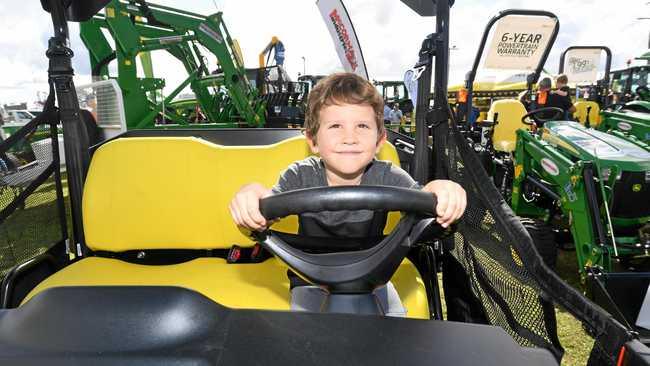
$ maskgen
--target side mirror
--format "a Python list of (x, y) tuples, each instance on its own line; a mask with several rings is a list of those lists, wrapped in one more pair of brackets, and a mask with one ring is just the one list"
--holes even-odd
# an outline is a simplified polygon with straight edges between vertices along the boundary
[[(86, 21), (91, 18), (112, 1), (110, 0), (52, 0), (55, 1), (60, 1), (65, 9), (65, 13), (67, 21), (78, 22)], [(45, 11), (50, 12), (50, 0), (41, 0), (42, 7)]]

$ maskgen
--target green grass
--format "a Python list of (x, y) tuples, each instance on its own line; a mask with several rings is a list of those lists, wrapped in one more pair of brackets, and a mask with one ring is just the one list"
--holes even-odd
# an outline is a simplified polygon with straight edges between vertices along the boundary
[[(565, 350), (565, 354), (561, 365), (569, 366), (586, 365), (594, 341), (584, 330), (580, 322), (563, 309), (556, 309), (556, 313), (558, 325), (558, 336)], [(560, 250), (558, 255), (557, 270), (558, 275), (566, 281), (570, 285), (582, 292), (578, 270), (576, 255), (575, 251), (566, 251)]]
[[(42, 253), (62, 238), (56, 202), (55, 185), (52, 179), (49, 179), (27, 198), (24, 207), (17, 208), (0, 226), (0, 277), (17, 264), (21, 263)], [(5, 188), (0, 195), (0, 209), (4, 208), (14, 198), (14, 191)], [(64, 188), (64, 196), (67, 196), (67, 181), (64, 176), (63, 182)], [(66, 207), (68, 222), (68, 228), (70, 228), (69, 217), (69, 208), (66, 199)]]

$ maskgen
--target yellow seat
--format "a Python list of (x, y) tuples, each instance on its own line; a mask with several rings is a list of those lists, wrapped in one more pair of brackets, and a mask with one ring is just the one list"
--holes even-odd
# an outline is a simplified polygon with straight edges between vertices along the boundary
[(503, 99), (492, 103), (488, 112), (487, 120), (494, 121), (495, 115), (497, 116), (497, 123), (494, 127), (493, 136), (493, 146), (496, 151), (506, 152), (510, 152), (514, 151), (516, 144), (516, 131), (521, 128), (529, 128), (520, 120), (527, 112), (523, 104), (517, 100), (509, 99)]
[[(226, 249), (236, 245), (246, 247), (255, 244), (237, 228), (230, 216), (227, 204), (242, 185), (255, 181), (270, 187), (276, 182), (280, 173), (293, 161), (305, 158), (310, 153), (304, 137), (295, 137), (272, 145), (256, 146), (220, 146), (194, 137), (134, 137), (114, 140), (103, 145), (93, 155), (84, 187), (83, 204), (84, 232), (88, 247), (94, 251), (117, 252), (154, 249)], [(276, 259), (254, 264), (229, 264), (221, 258), (200, 258), (174, 265), (141, 265), (103, 257), (86, 257), (72, 264), (51, 276), (30, 292), (25, 301), (46, 288), (58, 286), (164, 285), (190, 288), (224, 305), (236, 308), (252, 308), (290, 310), (287, 267)], [(406, 307), (409, 317), (428, 318), (428, 310), (425, 287), (413, 264), (405, 259), (392, 280)], [(289, 217), (275, 224), (274, 229), (289, 232), (297, 231), (296, 217)], [(378, 158), (399, 163), (396, 150), (388, 144), (378, 153)], [(390, 215), (386, 230), (391, 230), (400, 216)]]
[[(47, 288), (62, 286), (178, 286), (194, 290), (223, 305), (233, 308), (242, 308), (280, 310), (290, 310), (290, 296), (286, 265), (275, 258), (269, 259), (261, 263), (249, 264), (228, 264), (223, 258), (198, 258), (184, 263), (169, 265), (145, 265), (129, 263), (117, 259), (94, 257), (88, 257), (73, 264), (54, 274), (40, 284), (26, 297), (25, 301)], [(413, 318), (428, 319), (428, 305), (424, 284), (415, 267), (410, 261), (404, 260), (391, 280), (395, 287), (407, 311), (407, 316)]]
[[(577, 109), (574, 115), (578, 120), (581, 124), (585, 125), (587, 117), (588, 115), (590, 123), (590, 127), (596, 127), (601, 123), (600, 114), (600, 108), (597, 102), (591, 101), (579, 101), (574, 103), (574, 107)], [(587, 113), (588, 108), (589, 112)]]

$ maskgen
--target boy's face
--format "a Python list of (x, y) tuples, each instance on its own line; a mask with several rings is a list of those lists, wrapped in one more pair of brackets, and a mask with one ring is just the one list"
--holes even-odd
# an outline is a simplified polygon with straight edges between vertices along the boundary
[(306, 136), (312, 152), (320, 155), (325, 164), (326, 170), (344, 179), (354, 179), (362, 175), (365, 169), (380, 149), (386, 138), (385, 134), (379, 136), (373, 108), (368, 105), (341, 104), (326, 106), (319, 112), (320, 126), (316, 136)]

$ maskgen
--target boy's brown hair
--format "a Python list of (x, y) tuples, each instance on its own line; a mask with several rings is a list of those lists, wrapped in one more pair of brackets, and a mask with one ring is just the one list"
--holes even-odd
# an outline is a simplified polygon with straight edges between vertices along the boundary
[(326, 106), (343, 104), (368, 105), (372, 107), (375, 115), (375, 120), (379, 136), (383, 136), (384, 132), (383, 117), (383, 110), (384, 102), (381, 96), (370, 82), (353, 73), (335, 73), (321, 80), (309, 94), (308, 103), (304, 127), (307, 135), (311, 138), (315, 138), (320, 126), (319, 115), (320, 111)]
[(568, 78), (566, 74), (559, 74), (556, 79), (556, 83), (568, 84)]

